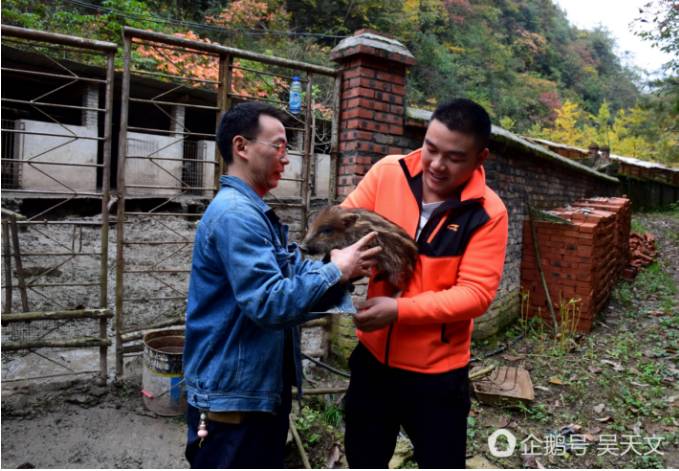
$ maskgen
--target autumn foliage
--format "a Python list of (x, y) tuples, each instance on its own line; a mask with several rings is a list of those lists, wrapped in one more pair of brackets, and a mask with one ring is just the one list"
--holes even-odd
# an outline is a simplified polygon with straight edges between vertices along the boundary
[[(215, 55), (178, 49), (170, 49), (164, 46), (143, 44), (135, 50), (140, 57), (152, 60), (157, 71), (186, 79), (192, 80), (192, 87), (202, 87), (208, 82), (217, 82), (219, 78), (219, 58)], [(258, 28), (265, 30), (271, 26), (276, 27), (288, 21), (288, 15), (283, 6), (271, 6), (265, 2), (254, 0), (238, 0), (231, 3), (217, 15), (206, 16), (207, 23), (228, 28), (240, 27), (249, 29)], [(263, 65), (254, 61), (244, 61), (235, 58), (229, 72), (231, 72), (231, 87), (229, 92), (245, 98), (278, 98), (283, 100), (287, 95), (287, 83), (283, 78), (258, 74), (257, 71), (265, 71)], [(208, 44), (219, 44), (190, 31), (180, 33), (173, 33), (175, 37), (193, 41), (199, 41)], [(245, 71), (243, 67), (251, 70)]]
[[(153, 59), (156, 70), (161, 72), (191, 81), (193, 87), (201, 87), (210, 82), (217, 82), (219, 78), (219, 60), (218, 56), (196, 51), (194, 52), (183, 49), (170, 49), (165, 46), (142, 44), (135, 50), (140, 57)], [(256, 63), (249, 61), (244, 65), (242, 60), (234, 59), (231, 69), (231, 84), (230, 93), (247, 98), (266, 98), (271, 96), (287, 87), (286, 83), (281, 77), (270, 77), (258, 76), (256, 72), (247, 72), (241, 69), (246, 66), (250, 69), (258, 67)], [(208, 39), (200, 37), (192, 31), (184, 33), (175, 33), (174, 36), (183, 39), (202, 42), (209, 44), (217, 44)]]

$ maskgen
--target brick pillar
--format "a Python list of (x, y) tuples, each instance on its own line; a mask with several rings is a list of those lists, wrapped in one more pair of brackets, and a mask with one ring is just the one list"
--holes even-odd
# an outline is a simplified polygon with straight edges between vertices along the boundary
[(606, 161), (609, 161), (610, 159), (610, 147), (606, 145), (605, 145), (600, 148), (600, 157)]
[(597, 144), (593, 143), (589, 145), (588, 152), (588, 156), (587, 158), (593, 161), (597, 159), (599, 155), (599, 148)]
[(405, 46), (398, 41), (367, 30), (359, 30), (352, 36), (341, 41), (331, 52), (331, 56), (343, 69), (342, 83), (339, 151), (337, 196), (340, 200), (355, 187), (373, 163), (385, 155), (402, 153), (408, 148), (404, 138), (406, 69), (415, 63), (415, 59)]

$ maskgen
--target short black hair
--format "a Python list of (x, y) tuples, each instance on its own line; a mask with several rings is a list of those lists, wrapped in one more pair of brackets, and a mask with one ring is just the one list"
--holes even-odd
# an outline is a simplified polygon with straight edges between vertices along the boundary
[(288, 117), (283, 111), (265, 103), (252, 101), (241, 103), (235, 106), (223, 114), (217, 131), (216, 142), (225, 165), (233, 163), (232, 145), (234, 137), (238, 135), (251, 139), (256, 138), (260, 131), (259, 122), (259, 117), (264, 114), (280, 120), (284, 125)]
[(457, 98), (443, 103), (438, 106), (431, 117), (432, 121), (436, 119), (446, 125), (449, 130), (473, 135), (481, 149), (488, 147), (490, 138), (491, 128), (491, 121), (489, 116), (485, 109), (480, 105), (472, 100), (461, 98)]

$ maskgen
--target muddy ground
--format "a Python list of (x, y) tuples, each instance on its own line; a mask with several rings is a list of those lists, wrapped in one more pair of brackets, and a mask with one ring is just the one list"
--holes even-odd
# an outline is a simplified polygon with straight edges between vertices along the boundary
[(77, 382), (54, 385), (45, 390), (25, 389), (14, 392), (10, 398), (3, 397), (2, 430), (2, 468), (28, 467), (47, 468), (183, 468), (188, 466), (183, 458), (184, 427), (180, 418), (164, 418), (158, 417), (144, 409), (137, 388), (130, 384), (117, 387), (98, 387), (91, 384)]
[[(468, 454), (472, 466), (523, 467), (679, 467), (679, 365), (679, 319), (677, 297), (679, 281), (679, 212), (675, 212), (635, 215), (635, 227), (653, 232), (658, 240), (660, 260), (632, 283), (619, 283), (609, 305), (589, 335), (574, 337), (570, 347), (562, 348), (535, 325), (516, 325), (494, 340), (474, 344), (473, 354), (479, 359), (505, 345), (504, 351), (478, 362), (524, 367), (530, 371), (537, 399), (525, 407), (494, 407), (474, 401), (470, 418)], [(139, 362), (133, 358), (125, 382), (101, 387), (88, 377), (39, 385), (2, 382), (2, 467), (81, 468), (187, 468), (183, 455), (185, 428), (181, 418), (158, 417), (141, 406)], [(311, 396), (302, 403), (297, 422), (313, 467), (346, 467), (342, 452), (341, 393), (320, 398)], [(539, 438), (573, 433), (586, 436), (587, 450), (583, 456), (576, 455), (527, 457), (517, 453), (507, 458), (497, 458), (488, 453), (487, 438), (497, 428), (507, 428), (521, 440), (532, 434)], [(662, 437), (661, 454), (648, 453), (650, 448), (639, 445), (640, 455), (631, 452), (622, 456), (598, 455), (603, 435)], [(405, 438), (401, 440), (396, 466), (413, 468), (412, 453)], [(288, 445), (290, 468), (303, 466), (293, 442)], [(318, 388), (325, 382), (312, 374)], [(336, 383), (343, 379), (325, 375)]]
[[(184, 456), (186, 428), (183, 417), (161, 417), (143, 406), (141, 393), (141, 361), (137, 359), (127, 363), (127, 378), (117, 384), (98, 385), (95, 378), (46, 382), (42, 384), (2, 385), (2, 417), (1, 468), (189, 468)], [(300, 414), (299, 404), (295, 402), (294, 409), (301, 417), (301, 431), (306, 440), (319, 445), (313, 454), (315, 459), (325, 454), (325, 447), (333, 448), (335, 436), (330, 440), (312, 432), (311, 428), (318, 429), (318, 424), (309, 423), (306, 429), (304, 421), (309, 414), (306, 409)], [(287, 446), (289, 468), (304, 467), (290, 435)], [(316, 377), (313, 367), (305, 362), (307, 377)], [(319, 371), (323, 378), (323, 385), (338, 381)], [(341, 455), (336, 462), (342, 464)]]

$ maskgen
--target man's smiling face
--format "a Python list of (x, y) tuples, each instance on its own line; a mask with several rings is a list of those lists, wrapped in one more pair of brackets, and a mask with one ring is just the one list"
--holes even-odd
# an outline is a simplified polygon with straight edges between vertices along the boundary
[(433, 202), (445, 200), (453, 195), (459, 187), (467, 182), (475, 171), (483, 162), (489, 154), (488, 148), (480, 149), (474, 135), (451, 130), (442, 122), (435, 119), (430, 124), (426, 133), (422, 150), (423, 182), (423, 198), (425, 202)]

